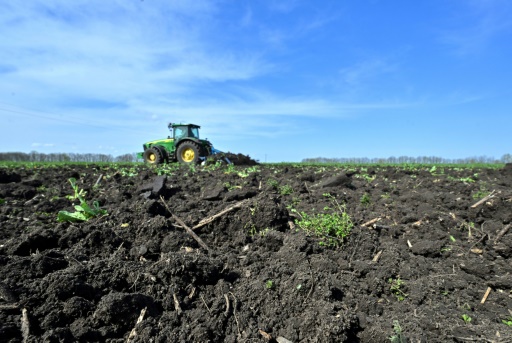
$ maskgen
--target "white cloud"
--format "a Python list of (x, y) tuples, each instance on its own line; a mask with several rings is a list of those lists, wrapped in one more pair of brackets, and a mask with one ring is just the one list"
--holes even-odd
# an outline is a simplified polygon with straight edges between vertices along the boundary
[(465, 2), (466, 6), (462, 11), (459, 7), (457, 13), (452, 14), (452, 20), (450, 23), (451, 29), (444, 29), (440, 35), (440, 41), (451, 46), (456, 54), (462, 56), (476, 53), (481, 51), (488, 47), (496, 37), (502, 34), (509, 34), (512, 29), (512, 3), (507, 0), (474, 0)]
[[(3, 38), (0, 42), (0, 57), (4, 81), (0, 87), (3, 93), (14, 93), (21, 97), (31, 97), (34, 103), (40, 103), (44, 97), (46, 102), (61, 103), (62, 99), (77, 100), (98, 99), (125, 104), (133, 99), (178, 95), (193, 91), (193, 87), (205, 82), (223, 82), (235, 80), (246, 80), (266, 72), (269, 68), (258, 52), (226, 50), (209, 40), (209, 23), (213, 21), (216, 10), (210, 1), (156, 1), (135, 3), (122, 1), (107, 2), (97, 1), (49, 1), (8, 2), (8, 10), (0, 14), (0, 28)], [(48, 90), (55, 94), (48, 99)]]
[(340, 74), (343, 81), (350, 85), (358, 85), (379, 76), (383, 74), (390, 73), (394, 72), (398, 70), (398, 66), (396, 64), (390, 63), (382, 59), (376, 58), (371, 58), (373, 59), (368, 59), (346, 68), (340, 69)]
[(31, 144), (32, 147), (53, 147), (56, 145), (53, 143), (38, 143), (36, 142)]
[[(0, 102), (10, 104), (9, 108), (19, 113), (4, 112), (0, 114), (25, 118), (38, 136), (31, 139), (43, 142), (59, 138), (55, 146), (85, 152), (90, 149), (133, 151), (149, 136), (167, 135), (167, 122), (174, 121), (194, 122), (202, 125), (209, 137), (227, 139), (241, 135), (272, 137), (291, 135), (298, 131), (296, 121), (306, 118), (345, 118), (370, 109), (411, 106), (401, 102), (343, 103), (337, 99), (312, 92), (308, 97), (293, 94), (293, 84), (297, 79), (289, 80), (291, 92), (273, 89), (273, 79), (261, 81), (263, 77), (279, 75), (284, 68), (293, 68), (286, 63), (275, 65), (268, 52), (278, 50), (280, 58), (286, 57), (288, 50), (302, 48), (299, 44), (304, 36), (331, 23), (336, 14), (303, 12), (301, 19), (287, 18), (286, 25), (256, 20), (257, 11), (247, 7), (228, 28), (227, 18), (219, 19), (225, 3), (197, 0), (106, 1), (96, 0), (28, 0), (23, 2), (8, 0), (0, 16), (0, 76)], [(394, 72), (394, 65), (382, 59), (371, 59), (341, 71), (342, 78), (349, 84), (362, 83), (378, 74)], [(273, 1), (270, 8), (283, 16), (298, 9), (299, 1)], [(238, 34), (241, 27), (250, 31), (250, 37)], [(23, 132), (23, 140), (32, 136)], [(43, 147), (45, 143), (36, 143), (35, 147)]]

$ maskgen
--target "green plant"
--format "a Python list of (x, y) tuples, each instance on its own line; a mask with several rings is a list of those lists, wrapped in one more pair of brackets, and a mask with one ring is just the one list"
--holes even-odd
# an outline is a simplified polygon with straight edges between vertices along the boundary
[(244, 229), (247, 229), (248, 233), (249, 236), (251, 237), (255, 236), (258, 232), (257, 228), (254, 223), (249, 224), (248, 222), (244, 227)]
[(273, 289), (275, 286), (273, 281), (271, 280), (267, 280), (265, 284), (265, 287), (268, 289)]
[(472, 196), (473, 199), (478, 200), (483, 198), (489, 195), (491, 192), (487, 190), (486, 186), (483, 184), (482, 184), (477, 192), (475, 192)]
[(364, 193), (361, 198), (360, 201), (360, 202), (363, 206), (367, 206), (370, 205), (371, 201), (370, 195), (368, 193)]
[(396, 279), (392, 278), (388, 278), (388, 282), (390, 285), (390, 290), (392, 294), (396, 297), (398, 301), (403, 301), (408, 295), (403, 290), (404, 285), (405, 287), (405, 282), (398, 277)]
[(78, 190), (78, 186), (76, 184), (76, 179), (70, 178), (68, 181), (70, 182), (74, 190), (74, 194), (70, 199), (78, 199), (80, 203), (79, 205), (74, 205), (76, 212), (60, 211), (58, 213), (57, 220), (61, 222), (64, 221), (76, 222), (79, 221), (86, 221), (94, 217), (107, 214), (107, 210), (100, 209), (98, 201), (94, 201), (92, 207), (88, 205), (84, 197), (85, 193), (83, 190)]
[(233, 185), (229, 182), (225, 182), (223, 185), (228, 191), (233, 191), (231, 190), (235, 189), (239, 188), (238, 189), (242, 188), (241, 186)]
[(45, 192), (47, 188), (46, 187), (45, 185), (42, 185), (38, 187), (35, 189), (39, 192)]
[(271, 188), (275, 189), (278, 189), (279, 187), (279, 182), (277, 180), (273, 179), (269, 179), (268, 181), (267, 179), (267, 186), (268, 184)]
[(171, 175), (180, 168), (180, 164), (178, 163), (168, 163), (166, 164), (158, 164), (155, 169), (158, 176), (159, 175)]
[(381, 195), (381, 198), (385, 199), (389, 199), (391, 196), (390, 197), (389, 193), (385, 193)]
[(279, 191), (281, 195), (288, 195), (293, 193), (293, 188), (289, 185), (284, 185), (279, 187)]
[(250, 174), (251, 173), (247, 172), (247, 170), (242, 170), (238, 172), (237, 171), (237, 175), (242, 178), (245, 178), (249, 176)]
[(402, 329), (398, 321), (399, 320), (394, 320), (393, 323), (393, 327), (394, 335), (393, 335), (389, 337), (390, 342), (395, 343), (403, 343), (407, 342), (407, 340), (403, 333)]
[(502, 323), (508, 325), (506, 326), (512, 327), (512, 316), (507, 317), (506, 319), (502, 320)]
[(212, 163), (214, 159), (212, 157), (208, 157), (207, 159), (207, 163), (204, 169), (213, 171), (221, 168), (223, 164), (223, 162), (219, 160), (217, 160), (213, 163)]
[(452, 250), (452, 247), (450, 246), (444, 246), (446, 247), (442, 247), (440, 250), (441, 253), (446, 252), (448, 252)]
[(194, 163), (191, 163), (187, 166), (189, 167), (189, 171), (192, 175), (196, 173), (196, 167)]
[(471, 306), (467, 303), (465, 303), (461, 306), (460, 306), (461, 308), (467, 311), (471, 311), (472, 310)]
[[(368, 183), (372, 183), (376, 178), (376, 175), (370, 176), (369, 174), (365, 173), (361, 174), (356, 174), (355, 177), (357, 178), (361, 178), (365, 179)], [(366, 171), (363, 167), (362, 171)]]
[(5, 199), (0, 198), (0, 205), (4, 204), (6, 202)]
[(266, 236), (272, 229), (268, 227), (265, 227), (265, 228), (259, 231), (258, 234), (262, 237)]
[(300, 212), (291, 207), (291, 211), (298, 214), (300, 218), (295, 220), (295, 224), (307, 234), (314, 235), (320, 238), (319, 244), (332, 247), (340, 245), (343, 241), (350, 233), (353, 227), (353, 223), (350, 217), (346, 211), (346, 206), (340, 204), (331, 194), (327, 193), (323, 195), (329, 199), (334, 208), (326, 207), (325, 206), (324, 211), (331, 211), (331, 213), (321, 213), (310, 215), (303, 211)]
[(119, 169), (119, 173), (124, 177), (133, 177), (138, 175), (137, 169), (133, 167), (131, 168), (124, 168), (124, 167)]
[(87, 194), (86, 193), (83, 189), (79, 189), (79, 188), (76, 183), (76, 179), (74, 178), (69, 178), (68, 181), (70, 182), (74, 192), (74, 194), (66, 196), (66, 198), (72, 201), (83, 197)]
[(463, 315), (461, 316), (463, 320), (466, 324), (469, 324), (470, 323), (472, 319), (469, 315), (465, 314), (461, 314)]
[(236, 172), (236, 169), (234, 164), (228, 164), (224, 173), (228, 174)]

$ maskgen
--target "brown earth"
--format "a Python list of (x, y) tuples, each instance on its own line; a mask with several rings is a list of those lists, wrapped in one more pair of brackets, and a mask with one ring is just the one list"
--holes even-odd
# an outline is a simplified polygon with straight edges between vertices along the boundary
[[(512, 328), (502, 321), (512, 320), (511, 275), (512, 229), (507, 231), (512, 221), (512, 165), (499, 169), (375, 167), (357, 168), (259, 165), (254, 167), (214, 165), (191, 168), (172, 166), (159, 168), (94, 165), (0, 168), (0, 342), (398, 342), (512, 342)], [(346, 207), (355, 227), (339, 248), (322, 246), (319, 238), (307, 235), (292, 223), (298, 216), (291, 208), (310, 214), (331, 212), (333, 207), (326, 192)], [(75, 177), (89, 202), (96, 200), (109, 214), (78, 223), (56, 222), (58, 211), (72, 211), (70, 177)], [(219, 213), (210, 222), (194, 230), (203, 246), (186, 230)], [(492, 190), (494, 196), (478, 206), (471, 206)], [(361, 225), (375, 218), (381, 219), (365, 227)]]

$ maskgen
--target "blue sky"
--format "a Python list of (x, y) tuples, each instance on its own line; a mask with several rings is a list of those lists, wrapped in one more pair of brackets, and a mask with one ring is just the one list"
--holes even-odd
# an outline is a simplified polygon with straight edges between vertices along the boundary
[(434, 156), (457, 158), (486, 155), (498, 158), (512, 151), (512, 0), (360, 0), (356, 1), (326, 0), (172, 0), (3, 0), (0, 15), (0, 151), (100, 153), (116, 155), (140, 151), (143, 142), (168, 136), (167, 122), (192, 122), (202, 126), (201, 135), (211, 141), (217, 149), (245, 154), (266, 162), (295, 161), (313, 157), (349, 157)]

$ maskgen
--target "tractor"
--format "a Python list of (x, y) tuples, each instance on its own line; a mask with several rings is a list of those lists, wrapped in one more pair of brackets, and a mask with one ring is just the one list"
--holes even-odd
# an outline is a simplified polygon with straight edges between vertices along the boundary
[(199, 130), (200, 126), (193, 124), (185, 124), (171, 123), (167, 126), (172, 133), (172, 137), (168, 136), (169, 138), (150, 141), (143, 144), (144, 151), (137, 154), (137, 157), (142, 159), (147, 163), (153, 165), (170, 162), (178, 162), (188, 164), (196, 164), (205, 160), (208, 156), (221, 152), (213, 148), (212, 144), (207, 140), (199, 139)]

